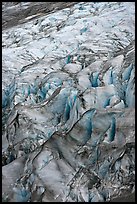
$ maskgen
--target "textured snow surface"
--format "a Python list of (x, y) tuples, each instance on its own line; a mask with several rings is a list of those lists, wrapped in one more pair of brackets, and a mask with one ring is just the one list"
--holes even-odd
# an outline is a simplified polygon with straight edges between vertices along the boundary
[[(70, 7), (45, 15), (44, 14), (28, 21), (6, 29), (2, 30), (2, 122), (3, 126), (2, 139), (2, 183), (3, 201), (16, 202), (106, 202), (120, 195), (134, 193), (135, 187), (135, 6), (133, 2), (80, 2)], [(22, 2), (22, 8), (27, 9), (27, 3)], [(13, 5), (9, 9), (13, 9), (19, 5)]]

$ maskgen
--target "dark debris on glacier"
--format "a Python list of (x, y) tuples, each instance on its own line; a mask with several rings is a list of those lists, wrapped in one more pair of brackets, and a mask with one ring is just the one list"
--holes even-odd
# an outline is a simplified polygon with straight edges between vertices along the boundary
[[(46, 14), (42, 13), (34, 18), (29, 17), (11, 27), (3, 27), (2, 36), (2, 154), (2, 196), (3, 202), (110, 202), (119, 199), (120, 202), (123, 195), (130, 195), (134, 201), (135, 183), (135, 36), (135, 11), (134, 2), (80, 2), (66, 8)], [(22, 4), (9, 5), (4, 16), (5, 22), (8, 10), (17, 9), (24, 10), (30, 7), (29, 3), (21, 2)], [(3, 10), (6, 9), (3, 3)]]

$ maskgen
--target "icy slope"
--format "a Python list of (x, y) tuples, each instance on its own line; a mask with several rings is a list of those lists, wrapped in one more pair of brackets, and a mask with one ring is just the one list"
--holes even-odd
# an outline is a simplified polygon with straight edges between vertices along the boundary
[(2, 105), (3, 116), (2, 118), (3, 126), (2, 144), (3, 146), (2, 170), (3, 178), (3, 199), (10, 201), (21, 202), (35, 201), (46, 202), (54, 201), (55, 202), (93, 202), (108, 201), (117, 196), (134, 192), (135, 178), (135, 68), (135, 6), (133, 2), (101, 2), (97, 3), (89, 2), (81, 2), (71, 7), (60, 10), (47, 15), (43, 14), (34, 19), (3, 30), (2, 35)]

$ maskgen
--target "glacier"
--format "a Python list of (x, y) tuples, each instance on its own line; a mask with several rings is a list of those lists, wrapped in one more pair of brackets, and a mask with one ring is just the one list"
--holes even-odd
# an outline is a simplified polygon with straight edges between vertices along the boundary
[[(2, 196), (3, 202), (111, 202), (116, 198), (126, 195), (135, 194), (135, 6), (134, 2), (74, 2), (71, 6), (47, 13), (42, 11), (35, 16), (30, 16), (20, 20), (18, 24), (2, 29), (2, 35)], [(14, 5), (3, 6), (3, 17), (5, 12), (15, 10), (22, 12), (29, 8), (30, 2), (21, 2)]]

